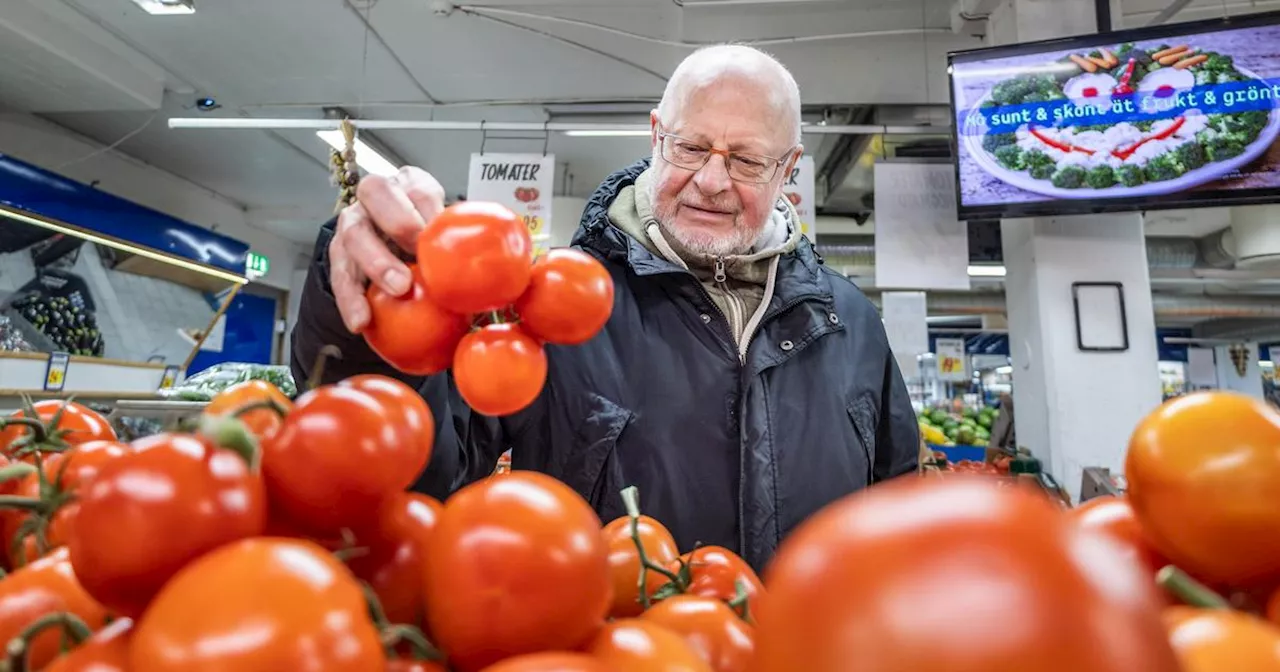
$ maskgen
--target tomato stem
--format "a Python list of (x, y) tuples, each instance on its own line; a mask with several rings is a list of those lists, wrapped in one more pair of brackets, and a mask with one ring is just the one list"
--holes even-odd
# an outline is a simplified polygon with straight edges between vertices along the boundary
[(335, 346), (331, 345), (325, 345), (320, 349), (310, 375), (306, 383), (307, 390), (313, 390), (321, 386), (326, 365), (329, 358), (341, 359), (342, 355), (341, 350)]
[(10, 672), (24, 672), (28, 670), (27, 653), (31, 641), (45, 630), (54, 627), (60, 627), (65, 638), (75, 645), (79, 645), (92, 635), (92, 631), (84, 621), (71, 612), (57, 612), (43, 616), (28, 625), (6, 644), (5, 654), (7, 658), (6, 669)]
[(630, 486), (620, 491), (631, 525), (630, 534), (637, 551), (641, 566), (638, 582), (638, 595), (643, 609), (647, 610), (652, 606), (648, 590), (648, 574), (651, 569), (667, 578), (671, 583), (675, 583), (683, 589), (678, 575), (650, 560), (640, 538), (639, 531), (640, 508), (639, 503), (639, 492), (637, 486)]
[(287, 416), (288, 410), (281, 404), (273, 399), (263, 399), (245, 405), (234, 410), (230, 415), (238, 419), (251, 412), (259, 410), (268, 409), (274, 412), (278, 417), (283, 418)]
[(502, 316), (500, 312), (495, 310), (490, 312), (490, 318), (491, 324), (502, 324), (504, 321)]
[(19, 416), (5, 419), (0, 419), (0, 431), (13, 426), (23, 426), (28, 428), (33, 436), (33, 443), (44, 443), (48, 438), (48, 430), (44, 422), (36, 418)]
[(36, 467), (31, 464), (23, 462), (19, 462), (0, 468), (0, 483), (19, 479), (36, 472)]
[(361, 581), (360, 583), (371, 619), (380, 632), (392, 627), (381, 603), (374, 590), (365, 582)]
[(752, 623), (749, 605), (746, 583), (743, 580), (739, 579), (735, 581), (736, 592), (734, 598), (727, 603), (730, 608), (743, 620), (748, 623)]
[(224, 416), (204, 416), (200, 418), (199, 432), (220, 448), (234, 452), (242, 458), (255, 474), (259, 469), (261, 451), (256, 439), (243, 423), (234, 417)]
[(38, 513), (44, 513), (48, 511), (50, 507), (50, 503), (40, 498), (36, 498), (13, 495), (0, 495), (0, 509), (13, 509)]
[(413, 654), (416, 659), (437, 662), (444, 660), (444, 655), (430, 642), (422, 631), (415, 627), (401, 624), (391, 626), (384, 631), (382, 640), (387, 652), (388, 657), (395, 655), (396, 646), (402, 642), (407, 642), (413, 650)]
[(1207, 586), (1201, 583), (1182, 570), (1173, 565), (1168, 565), (1159, 570), (1156, 575), (1156, 581), (1163, 588), (1190, 606), (1208, 609), (1229, 609), (1230, 605), (1227, 600)]

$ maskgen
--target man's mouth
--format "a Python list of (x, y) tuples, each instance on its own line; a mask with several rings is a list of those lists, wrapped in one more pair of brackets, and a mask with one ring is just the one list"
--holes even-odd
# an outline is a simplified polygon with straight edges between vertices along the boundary
[(717, 215), (733, 215), (731, 211), (715, 208), (702, 206), (698, 206), (686, 203), (684, 206), (696, 211)]

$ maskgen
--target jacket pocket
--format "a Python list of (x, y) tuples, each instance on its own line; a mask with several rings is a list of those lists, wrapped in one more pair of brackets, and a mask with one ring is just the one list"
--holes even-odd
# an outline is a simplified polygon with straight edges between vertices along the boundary
[(862, 449), (866, 461), (865, 484), (871, 485), (874, 479), (873, 474), (876, 451), (876, 420), (873, 404), (865, 396), (861, 396), (847, 407), (847, 412)]
[(619, 499), (617, 493), (623, 480), (614, 452), (621, 436), (633, 417), (633, 413), (608, 399), (595, 393), (587, 393), (581, 421), (575, 428), (573, 445), (568, 448), (560, 471), (562, 480), (589, 501), (607, 523), (606, 509), (621, 509), (620, 499), (616, 504), (611, 500)]

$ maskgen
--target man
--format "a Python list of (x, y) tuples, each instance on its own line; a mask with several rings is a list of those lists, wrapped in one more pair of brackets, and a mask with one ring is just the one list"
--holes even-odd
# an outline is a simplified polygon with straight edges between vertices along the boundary
[(823, 505), (869, 484), (916, 470), (918, 438), (914, 413), (876, 310), (849, 280), (825, 267), (798, 230), (796, 213), (780, 189), (801, 154), (799, 91), (783, 65), (748, 46), (718, 46), (697, 51), (677, 67), (651, 120), (652, 157), (609, 176), (589, 201), (572, 243), (604, 262), (616, 286), (613, 316), (600, 334), (580, 347), (548, 346), (549, 378), (541, 397), (526, 411), (501, 419), (479, 417), (465, 408), (445, 375), (419, 380), (397, 374), (372, 354), (357, 334), (370, 317), (363, 295), (366, 278), (397, 294), (408, 289), (408, 271), (383, 240), (410, 251), (417, 232), (442, 209), (443, 190), (427, 173), (408, 167), (391, 179), (367, 178), (359, 186), (358, 201), (322, 230), (294, 336), (294, 373), (300, 377), (326, 342), (340, 347), (344, 358), (329, 365), (329, 380), (371, 371), (397, 376), (419, 387), (432, 406), (439, 427), (433, 460), (418, 487), (438, 497), (491, 472), (500, 453), (511, 447), (513, 468), (543, 471), (566, 482), (591, 502), (604, 522), (625, 513), (618, 492), (628, 484), (640, 487), (644, 511), (667, 524), (683, 551), (699, 543), (727, 546), (761, 569), (786, 533)]

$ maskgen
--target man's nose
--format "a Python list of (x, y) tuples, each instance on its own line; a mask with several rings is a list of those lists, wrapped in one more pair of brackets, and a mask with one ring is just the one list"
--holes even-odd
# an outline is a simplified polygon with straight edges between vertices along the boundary
[(717, 153), (711, 156), (708, 161), (694, 176), (695, 183), (703, 194), (710, 195), (719, 194), (731, 188), (732, 180), (728, 173), (728, 157)]

